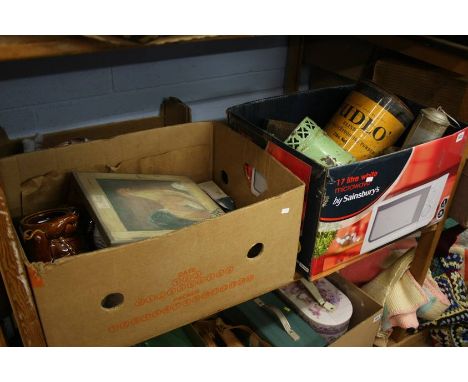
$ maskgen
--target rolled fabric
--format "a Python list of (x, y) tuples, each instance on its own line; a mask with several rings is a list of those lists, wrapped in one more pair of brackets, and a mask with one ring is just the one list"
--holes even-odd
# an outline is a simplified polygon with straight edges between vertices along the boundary
[(415, 280), (410, 271), (406, 271), (400, 279), (394, 285), (385, 302), (386, 307), (388, 311), (388, 321), (384, 323), (383, 330), (390, 328), (385, 326), (385, 324), (390, 325), (390, 327), (400, 327), (405, 329), (412, 328), (417, 328), (419, 324), (416, 313), (419, 308), (429, 302), (428, 296), (424, 293), (423, 289), (416, 280)]
[(386, 269), (383, 271), (376, 277), (361, 288), (375, 300), (375, 301), (384, 306), (383, 314), (379, 329), (374, 343), (378, 346), (386, 346), (389, 337), (391, 333), (391, 324), (389, 321), (390, 314), (386, 302), (395, 285), (409, 268), (414, 256), (415, 252), (414, 247), (391, 264), (386, 264)]
[(439, 319), (446, 310), (450, 306), (450, 302), (448, 298), (441, 290), (436, 282), (432, 277), (432, 276), (429, 270), (423, 285), (423, 290), (429, 300), (426, 304), (420, 307), (417, 312), (417, 316), (426, 320), (430, 321)]

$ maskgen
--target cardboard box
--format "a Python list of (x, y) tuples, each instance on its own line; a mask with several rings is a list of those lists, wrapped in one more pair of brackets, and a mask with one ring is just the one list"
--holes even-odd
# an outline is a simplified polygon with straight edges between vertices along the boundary
[(383, 311), (383, 307), (374, 300), (360, 288), (345, 279), (336, 272), (326, 278), (331, 282), (349, 298), (353, 306), (353, 313), (349, 324), (348, 331), (342, 336), (328, 346), (335, 347), (368, 347), (372, 346), (379, 327)]
[(427, 65), (419, 65), (400, 60), (385, 59), (377, 61), (374, 68), (373, 80), (389, 91), (407, 98), (424, 105), (437, 108), (440, 104), (445, 111), (461, 121), (468, 121), (468, 78), (464, 78), (442, 70), (431, 67)]
[[(282, 347), (316, 347), (327, 346), (327, 343), (310, 325), (286, 297), (278, 290), (260, 297), (265, 304), (271, 304), (277, 307), (282, 312), (292, 328), (300, 338), (295, 341), (291, 339), (277, 318), (263, 310), (253, 301), (238, 307), (219, 313), (226, 323), (235, 326), (240, 325), (246, 325), (252, 329), (261, 337), (273, 346)], [(328, 345), (332, 347), (357, 347), (372, 346), (379, 327), (383, 311), (383, 307), (357, 286), (343, 278), (339, 273), (334, 273), (326, 278), (348, 297), (353, 308), (347, 331), (337, 339)]]
[[(9, 240), (7, 256), (20, 256), (27, 270), (47, 343), (51, 346), (123, 346), (135, 344), (252, 298), (293, 280), (304, 190), (303, 183), (268, 154), (225, 125), (218, 123), (200, 122), (125, 134), (113, 138), (12, 156), (0, 160), (0, 183), (6, 195), (6, 201), (0, 200), (1, 213), (7, 223), (1, 240)], [(29, 263), (8, 218), (15, 220), (28, 213), (57, 205), (66, 201), (71, 171), (112, 171), (124, 173), (146, 173), (187, 176), (198, 182), (213, 180), (234, 200), (239, 208), (231, 213), (196, 224), (159, 237), (61, 259), (53, 263)], [(258, 196), (253, 195), (244, 169), (247, 163), (264, 176), (268, 189)], [(107, 309), (101, 304), (119, 296), (117, 306)]]
[[(363, 253), (367, 253), (408, 234), (428, 224), (435, 223), (443, 217), (446, 211), (445, 206), (453, 188), (457, 171), (467, 139), (468, 129), (455, 132), (447, 130), (448, 136), (405, 150), (342, 166), (326, 168), (288, 146), (264, 129), (264, 123), (270, 119), (282, 120), (298, 124), (307, 115), (320, 126), (324, 127), (354, 86), (341, 87), (327, 88), (259, 100), (232, 107), (227, 110), (229, 125), (235, 129), (244, 133), (280, 161), (306, 183), (306, 195), (298, 261), (299, 269), (310, 278), (316, 278), (332, 272)], [(421, 107), (413, 102), (404, 100), (416, 116)]]
[[(104, 139), (127, 133), (151, 129), (166, 126), (187, 123), (191, 122), (191, 108), (175, 97), (169, 97), (164, 99), (160, 106), (160, 115), (157, 117), (152, 117), (122, 121), (67, 130), (52, 133), (44, 134), (42, 144), (43, 148), (50, 148), (76, 138), (86, 138), (89, 140)], [(23, 153), (23, 138), (10, 140), (0, 127), (0, 158), (12, 155)], [(35, 137), (24, 137), (32, 139)]]

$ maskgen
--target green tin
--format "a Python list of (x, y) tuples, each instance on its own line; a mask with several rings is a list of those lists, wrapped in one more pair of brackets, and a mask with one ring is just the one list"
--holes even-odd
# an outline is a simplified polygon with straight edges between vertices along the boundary
[(300, 152), (310, 158), (327, 168), (351, 163), (356, 161), (355, 157), (343, 149), (328, 136), (313, 120), (306, 116), (285, 141), (285, 144)]

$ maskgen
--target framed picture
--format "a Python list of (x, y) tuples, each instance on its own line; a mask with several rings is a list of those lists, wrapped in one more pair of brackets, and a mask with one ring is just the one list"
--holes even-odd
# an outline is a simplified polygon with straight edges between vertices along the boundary
[(95, 173), (75, 172), (73, 174), (89, 205), (105, 241), (110, 245), (122, 244), (164, 234), (222, 214), (224, 213), (217, 204), (189, 178), (181, 176), (147, 175), (139, 174)]

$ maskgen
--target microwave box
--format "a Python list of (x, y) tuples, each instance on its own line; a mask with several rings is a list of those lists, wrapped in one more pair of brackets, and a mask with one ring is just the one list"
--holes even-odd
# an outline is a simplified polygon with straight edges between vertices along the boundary
[[(288, 146), (263, 128), (270, 119), (281, 120), (297, 124), (307, 115), (320, 126), (324, 127), (352, 89), (352, 85), (302, 92), (254, 101), (231, 107), (227, 111), (229, 126), (248, 136), (258, 145), (271, 154), (305, 182), (306, 190), (298, 258), (299, 269), (310, 278), (316, 278), (332, 272), (360, 255), (369, 252), (443, 218), (446, 213), (446, 206), (455, 182), (457, 171), (467, 139), (468, 129), (449, 129), (444, 137), (415, 147), (350, 164), (330, 168), (326, 168)], [(404, 99), (416, 117), (422, 106)]]
[[(133, 345), (255, 297), (292, 281), (294, 276), (304, 191), (304, 184), (270, 155), (225, 125), (213, 122), (200, 122), (153, 129), (125, 134), (112, 138), (12, 156), (0, 160), (0, 184), (6, 195), (0, 202), (0, 239), (10, 262), (18, 261), (27, 272), (46, 341), (49, 346), (120, 346)], [(53, 263), (30, 263), (26, 257), (12, 223), (22, 216), (66, 202), (70, 192), (72, 171), (138, 173), (188, 176), (197, 182), (213, 180), (236, 201), (237, 210), (158, 237), (60, 259)], [(253, 195), (251, 181), (246, 175), (246, 165), (262, 179), (261, 193)]]

